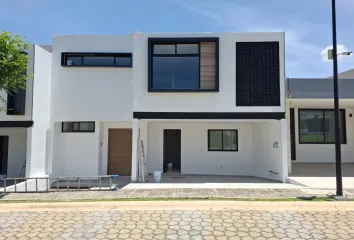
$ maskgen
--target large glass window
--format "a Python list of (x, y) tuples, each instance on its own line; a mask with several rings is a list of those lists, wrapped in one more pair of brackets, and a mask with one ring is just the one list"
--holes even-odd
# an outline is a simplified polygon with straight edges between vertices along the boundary
[(195, 90), (200, 88), (200, 67), (199, 44), (153, 44), (152, 66), (152, 88), (156, 90), (173, 90), (171, 89), (181, 90), (186, 89)]
[(238, 134), (237, 130), (208, 130), (208, 151), (238, 151)]
[[(335, 143), (334, 115), (334, 111), (325, 109), (326, 110), (317, 110), (303, 109), (299, 111), (299, 143), (315, 143), (320, 144), (331, 143)], [(341, 144), (346, 143), (345, 118), (345, 111), (340, 109), (340, 126)]]
[(114, 57), (112, 56), (84, 56), (83, 59), (83, 65), (92, 66), (114, 66)]
[(155, 56), (157, 57), (153, 57), (153, 89), (199, 89), (199, 57), (159, 57)]

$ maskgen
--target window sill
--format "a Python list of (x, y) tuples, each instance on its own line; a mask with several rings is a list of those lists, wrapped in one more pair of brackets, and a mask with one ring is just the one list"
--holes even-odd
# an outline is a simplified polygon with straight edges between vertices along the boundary
[(132, 65), (128, 66), (116, 66), (106, 65), (108, 66), (102, 65), (61, 65), (62, 67), (75, 68), (93, 68), (91, 67), (96, 68), (132, 68)]
[[(331, 143), (323, 142), (318, 142), (320, 143), (314, 142), (299, 142), (299, 144), (307, 145), (305, 144), (312, 145), (329, 145), (333, 144), (332, 145), (336, 143), (334, 142), (329, 142)], [(346, 142), (342, 143), (341, 144), (341, 145), (345, 145), (348, 143)]]
[(66, 134), (69, 133), (95, 133), (95, 131), (63, 131), (61, 132)]
[(238, 150), (214, 150), (208, 149), (208, 152), (238, 152)]
[(148, 89), (148, 92), (163, 92), (161, 93), (166, 92), (195, 92), (193, 93), (198, 92), (219, 92), (219, 89)]

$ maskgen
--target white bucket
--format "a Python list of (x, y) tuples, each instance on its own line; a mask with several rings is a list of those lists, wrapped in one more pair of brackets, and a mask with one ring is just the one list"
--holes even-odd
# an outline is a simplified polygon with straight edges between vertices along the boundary
[(160, 171), (153, 171), (153, 176), (155, 184), (156, 183), (160, 183), (161, 179), (162, 172)]

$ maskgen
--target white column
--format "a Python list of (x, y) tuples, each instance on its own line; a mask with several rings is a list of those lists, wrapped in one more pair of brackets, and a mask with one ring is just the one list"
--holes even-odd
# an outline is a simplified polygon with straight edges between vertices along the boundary
[(47, 134), (51, 127), (50, 120), (50, 104), (51, 96), (50, 98), (51, 88), (51, 62), (52, 54), (38, 46), (35, 46), (33, 87), (31, 90), (32, 91), (32, 102), (28, 102), (28, 104), (32, 104), (32, 119), (34, 123), (32, 128), (28, 129), (27, 136), (27, 156), (26, 175), (30, 177), (41, 177), (46, 176), (46, 159), (48, 148), (47, 144), (48, 138)]
[(287, 162), (288, 168), (288, 174), (291, 174), (291, 166), (292, 168), (291, 161), (291, 142), (290, 125), (290, 102), (288, 103), (287, 101), (285, 116), (287, 127), (287, 131), (286, 129), (287, 135), (287, 146), (288, 154), (287, 152), (288, 164)]
[(288, 165), (289, 164), (288, 157), (289, 152), (288, 150), (289, 146), (288, 141), (288, 126), (287, 121), (286, 119), (282, 119), (280, 120), (281, 128), (281, 137), (280, 141), (282, 142), (281, 147), (281, 157), (283, 165), (282, 168), (282, 172), (283, 172), (282, 176), (282, 180), (285, 181), (288, 177), (289, 170)]
[(138, 151), (138, 145), (137, 140), (138, 142), (139, 126), (139, 120), (137, 119), (133, 119), (132, 124), (132, 156), (131, 181), (133, 182), (137, 182), (138, 178)]

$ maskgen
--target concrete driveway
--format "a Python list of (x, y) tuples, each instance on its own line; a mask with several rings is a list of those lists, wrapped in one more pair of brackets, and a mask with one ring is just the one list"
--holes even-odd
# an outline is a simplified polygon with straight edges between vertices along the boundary
[(280, 189), (291, 189), (300, 188), (299, 185), (290, 184), (286, 184), (279, 182), (262, 178), (241, 176), (231, 176), (209, 175), (189, 175), (177, 173), (162, 173), (161, 183), (153, 183), (153, 176), (149, 175), (148, 178), (148, 183), (132, 183), (124, 187), (123, 189), (174, 189), (178, 188), (189, 189), (206, 189), (204, 188), (213, 189)]
[[(292, 173), (289, 177), (289, 182), (313, 188), (334, 189), (336, 188), (336, 169), (334, 163), (292, 163)], [(343, 163), (342, 166), (343, 183), (343, 187), (347, 189), (350, 188), (354, 189), (354, 163)]]

